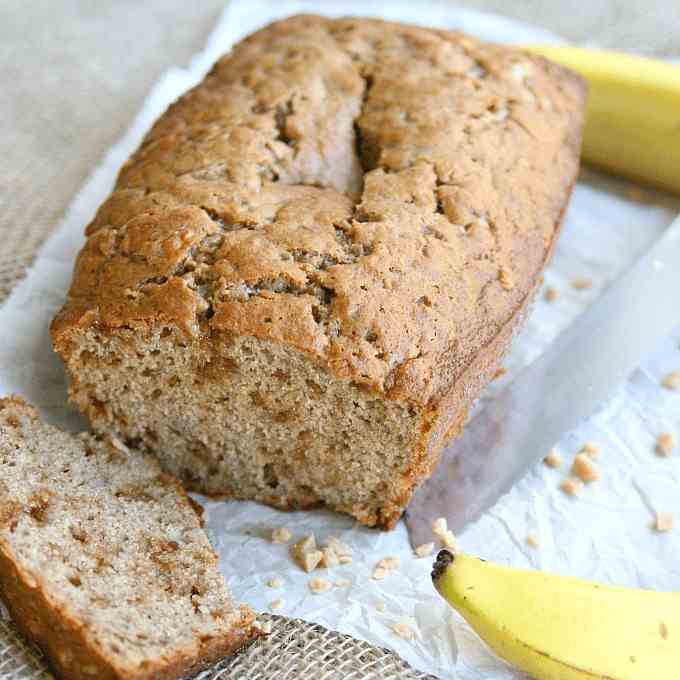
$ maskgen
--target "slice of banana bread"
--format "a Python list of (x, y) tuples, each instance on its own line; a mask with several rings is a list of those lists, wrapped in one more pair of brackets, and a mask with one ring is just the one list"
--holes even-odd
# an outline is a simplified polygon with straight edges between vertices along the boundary
[(157, 463), (149, 456), (131, 451), (117, 441), (67, 434), (39, 421), (36, 411), (17, 398), (0, 400), (0, 594), (21, 631), (40, 646), (58, 677), (70, 680), (155, 680), (176, 678), (199, 669), (234, 651), (254, 635), (253, 614), (248, 608), (234, 604), (217, 567), (217, 561), (195, 509), (177, 481), (161, 472)]
[(164, 113), (120, 174), (115, 189), (87, 230), (88, 240), (78, 259), (67, 303), (52, 325), (53, 340), (71, 375), (70, 396), (96, 429), (157, 453), (163, 467), (202, 493), (257, 499), (286, 508), (323, 504), (350, 513), (368, 525), (394, 526), (417, 484), (431, 472), (446, 441), (460, 431), (469, 407), (495, 372), (550, 257), (577, 172), (585, 91), (579, 77), (539, 57), (452, 33), (373, 20), (297, 16), (272, 25), (244, 40), (216, 64), (205, 80)]

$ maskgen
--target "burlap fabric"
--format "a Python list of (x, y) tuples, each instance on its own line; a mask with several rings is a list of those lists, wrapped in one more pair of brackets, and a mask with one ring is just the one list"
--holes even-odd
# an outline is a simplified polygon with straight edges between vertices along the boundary
[[(232, 658), (196, 676), (194, 680), (427, 680), (437, 680), (433, 676), (415, 671), (394, 654), (348, 636), (329, 631), (321, 626), (295, 619), (263, 615), (259, 620), (272, 622), (272, 632), (267, 638), (258, 641)], [(39, 652), (24, 640), (9, 621), (0, 620), (0, 679), (5, 680), (53, 680), (53, 676), (49, 673)]]

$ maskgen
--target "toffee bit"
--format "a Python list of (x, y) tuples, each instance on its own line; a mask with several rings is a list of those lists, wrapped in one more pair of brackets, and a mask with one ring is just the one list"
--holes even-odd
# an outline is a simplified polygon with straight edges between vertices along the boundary
[(580, 452), (587, 454), (590, 458), (595, 458), (599, 456), (600, 451), (600, 447), (596, 443), (589, 441), (584, 444)]
[(554, 469), (559, 468), (562, 463), (562, 459), (555, 449), (552, 449), (547, 456), (543, 459), (544, 464), (548, 467)]
[(571, 284), (574, 289), (579, 290), (586, 290), (592, 288), (593, 284), (592, 280), (587, 278), (577, 278), (572, 280)]
[(666, 512), (660, 512), (662, 513), (657, 513), (654, 525), (654, 529), (658, 532), (662, 533), (671, 531), (674, 526), (674, 514)]
[(675, 391), (680, 391), (680, 369), (679, 371), (675, 371), (668, 374), (662, 379), (662, 386), (667, 389)]
[(293, 537), (289, 529), (285, 527), (273, 529), (271, 536), (271, 542), (275, 544), (283, 544), (288, 542)]
[(415, 553), (418, 558), (423, 558), (429, 556), (433, 553), (434, 549), (434, 542), (422, 544), (416, 547)]
[(408, 624), (404, 623), (397, 623), (392, 626), (393, 632), (401, 638), (407, 640), (411, 640), (414, 638), (414, 634), (412, 630)]
[(656, 443), (656, 452), (659, 456), (666, 457), (671, 455), (676, 445), (676, 438), (672, 433), (664, 432), (658, 436)]
[(544, 298), (547, 302), (551, 303), (556, 301), (559, 297), (559, 293), (557, 289), (553, 287), (549, 287), (545, 289)]
[(560, 489), (566, 494), (572, 496), (576, 496), (580, 493), (583, 488), (583, 483), (580, 479), (569, 477), (561, 482)]
[(571, 469), (572, 473), (582, 481), (588, 483), (598, 480), (600, 478), (600, 474), (593, 465), (589, 456), (585, 453), (581, 453), (576, 455)]
[(308, 584), (309, 588), (312, 593), (317, 594), (323, 593), (329, 591), (332, 587), (332, 583), (326, 579), (317, 577), (311, 579)]

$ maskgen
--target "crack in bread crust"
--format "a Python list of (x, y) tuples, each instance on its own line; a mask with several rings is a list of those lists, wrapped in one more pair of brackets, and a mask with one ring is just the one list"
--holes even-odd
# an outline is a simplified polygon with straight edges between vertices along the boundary
[(536, 56), (446, 32), (371, 20), (298, 16), (268, 26), (243, 41), (217, 63), (203, 82), (169, 108), (122, 170), (115, 189), (87, 230), (88, 240), (77, 262), (68, 302), (52, 324), (55, 345), (66, 360), (79, 393), (75, 400), (96, 420), (78, 361), (77, 338), (92, 332), (113, 335), (129, 328), (143, 336), (155, 328), (179, 328), (187, 346), (238, 335), (295, 349), (333, 378), (420, 413), (423, 423), (445, 403), (468, 368), (512, 319), (536, 286), (577, 172), (584, 99), (584, 84), (571, 73)]

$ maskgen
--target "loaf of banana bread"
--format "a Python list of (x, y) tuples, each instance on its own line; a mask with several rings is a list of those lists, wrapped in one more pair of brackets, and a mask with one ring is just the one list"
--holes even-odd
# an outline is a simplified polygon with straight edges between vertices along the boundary
[(373, 20), (298, 16), (271, 25), (244, 40), (216, 64), (204, 81), (168, 109), (121, 171), (115, 189), (87, 229), (87, 242), (77, 260), (68, 301), (52, 324), (52, 337), (71, 377), (70, 397), (97, 430), (156, 453), (163, 467), (198, 492), (264, 501), (284, 509), (323, 505), (352, 514), (364, 524), (392, 528), (417, 484), (432, 472), (444, 443), (460, 432), (470, 405), (493, 375), (549, 259), (578, 169), (585, 89), (578, 76), (539, 57), (453, 33)]

